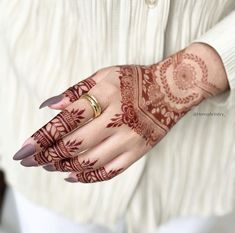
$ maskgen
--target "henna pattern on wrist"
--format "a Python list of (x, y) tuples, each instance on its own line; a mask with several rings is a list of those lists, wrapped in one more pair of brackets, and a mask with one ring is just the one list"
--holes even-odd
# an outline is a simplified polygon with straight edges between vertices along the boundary
[(221, 91), (218, 87), (208, 81), (208, 70), (204, 61), (196, 55), (187, 53), (183, 50), (178, 53), (155, 65), (147, 66), (136, 66), (132, 65), (126, 66), (119, 66), (119, 74), (121, 97), (121, 107), (122, 113), (117, 113), (110, 119), (110, 123), (106, 126), (107, 128), (114, 127), (119, 127), (125, 124), (127, 125), (146, 140), (146, 145), (154, 146), (169, 130), (172, 126), (194, 106), (198, 104), (204, 99)]
[(85, 109), (72, 109), (71, 111), (65, 110), (61, 112), (56, 116), (48, 123), (31, 136), (40, 146), (42, 148), (46, 148), (53, 144), (54, 142), (66, 134), (78, 127), (78, 126), (82, 121), (85, 117), (82, 114), (84, 113)]
[(107, 172), (105, 168), (103, 167), (100, 168), (96, 170), (90, 171), (86, 171), (79, 173), (76, 174), (77, 180), (78, 181), (82, 183), (91, 183), (105, 181), (111, 179), (117, 175), (120, 174), (123, 169), (124, 168), (122, 168), (115, 170), (111, 170)]

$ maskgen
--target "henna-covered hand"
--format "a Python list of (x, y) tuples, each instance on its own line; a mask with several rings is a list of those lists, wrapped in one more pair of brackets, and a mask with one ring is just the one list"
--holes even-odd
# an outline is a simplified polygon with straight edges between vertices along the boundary
[[(126, 169), (160, 141), (177, 122), (183, 116), (194, 106), (198, 105), (201, 101), (211, 96), (216, 95), (228, 89), (228, 85), (223, 65), (217, 53), (208, 45), (196, 43), (156, 64), (148, 66), (131, 65), (107, 67), (101, 70), (70, 88), (60, 95), (46, 100), (40, 107), (48, 106), (53, 109), (58, 109), (62, 110), (58, 115), (27, 139), (22, 148), (15, 154), (14, 159), (21, 160), (21, 164), (25, 166), (35, 166), (44, 165), (45, 170), (71, 172), (66, 180), (70, 182), (81, 182), (88, 183), (110, 179)], [(79, 97), (86, 92), (96, 97), (102, 108), (102, 113), (98, 118), (93, 118), (93, 111), (88, 101)]]

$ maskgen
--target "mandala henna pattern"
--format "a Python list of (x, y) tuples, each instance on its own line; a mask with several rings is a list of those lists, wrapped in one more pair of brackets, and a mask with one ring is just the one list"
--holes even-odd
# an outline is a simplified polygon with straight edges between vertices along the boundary
[(62, 171), (67, 172), (72, 171), (76, 171), (80, 172), (86, 170), (92, 170), (95, 168), (93, 167), (97, 162), (98, 160), (91, 161), (88, 159), (89, 160), (84, 160), (81, 162), (80, 162), (78, 157), (74, 157), (72, 158), (61, 160), (58, 161), (53, 164), (55, 167), (57, 171)]
[(123, 169), (122, 168), (115, 170), (111, 170), (107, 172), (105, 168), (103, 167), (101, 168), (96, 170), (90, 171), (86, 171), (79, 173), (76, 174), (77, 180), (82, 183), (90, 183), (99, 182), (103, 181), (108, 180), (119, 174)]
[(114, 115), (106, 127), (119, 127), (124, 124), (128, 125), (132, 129), (146, 140), (146, 145), (154, 146), (169, 130), (172, 126), (194, 106), (200, 103), (203, 99), (213, 95), (221, 91), (218, 87), (208, 81), (208, 72), (207, 67), (204, 61), (196, 55), (187, 53), (183, 50), (178, 53), (157, 64), (149, 66), (136, 66), (132, 65), (126, 66), (119, 66), (119, 75), (121, 95), (121, 107), (122, 113), (118, 113)]
[(85, 109), (72, 109), (71, 111), (65, 110), (61, 112), (56, 116), (48, 123), (31, 136), (40, 146), (42, 148), (46, 148), (53, 144), (54, 142), (66, 134), (78, 127), (78, 126), (85, 117), (82, 114), (84, 113)]
[(39, 165), (41, 165), (66, 158), (71, 157), (79, 150), (79, 146), (82, 144), (82, 140), (77, 141), (77, 140), (70, 141), (70, 140), (65, 143), (64, 144), (63, 140), (58, 140), (58, 141), (46, 150), (40, 152), (34, 156), (35, 160), (37, 161)]

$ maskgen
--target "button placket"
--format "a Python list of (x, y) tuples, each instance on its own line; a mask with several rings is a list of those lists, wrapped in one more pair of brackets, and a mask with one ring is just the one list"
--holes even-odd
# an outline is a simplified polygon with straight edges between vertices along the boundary
[(158, 0), (145, 0), (145, 2), (149, 8), (153, 8), (156, 7)]

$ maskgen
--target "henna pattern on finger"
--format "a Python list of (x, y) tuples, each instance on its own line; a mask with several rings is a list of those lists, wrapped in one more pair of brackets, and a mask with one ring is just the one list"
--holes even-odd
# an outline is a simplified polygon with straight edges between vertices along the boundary
[(104, 181), (109, 180), (116, 176), (116, 175), (120, 174), (123, 169), (124, 168), (122, 168), (115, 170), (111, 170), (107, 172), (105, 168), (103, 167), (101, 168), (96, 170), (90, 171), (86, 171), (79, 173), (76, 174), (77, 180), (78, 181), (82, 183), (91, 183)]
[(41, 148), (47, 148), (60, 138), (73, 130), (78, 127), (78, 126), (82, 121), (85, 117), (82, 114), (84, 113), (85, 109), (72, 109), (71, 111), (65, 110), (61, 112), (56, 116), (48, 123), (31, 136), (38, 144)]
[(64, 92), (64, 95), (70, 99), (70, 102), (74, 102), (79, 99), (81, 95), (89, 91), (96, 83), (94, 79), (91, 78), (97, 74), (95, 72), (93, 75), (86, 79), (82, 81), (71, 87)]
[(92, 170), (94, 169), (94, 165), (96, 164), (98, 160), (90, 161), (90, 159), (79, 161), (79, 157), (77, 156), (72, 158), (61, 160), (58, 161), (53, 164), (55, 167), (57, 171), (71, 172), (74, 171), (80, 172), (86, 170)]
[(74, 140), (72, 141), (68, 140), (65, 144), (63, 140), (58, 140), (57, 143), (53, 144), (53, 146), (49, 147), (47, 150), (39, 152), (39, 153), (34, 156), (35, 160), (37, 161), (39, 165), (44, 165), (42, 164), (50, 163), (54, 161), (59, 160), (66, 158), (71, 157), (75, 154), (80, 150), (80, 145), (82, 144), (82, 140)]
[(132, 65), (126, 66), (119, 66), (119, 74), (121, 97), (121, 112), (114, 115), (110, 120), (106, 127), (109, 128), (122, 126), (123, 124), (127, 125), (146, 140), (146, 145), (154, 146), (169, 130), (172, 126), (194, 106), (198, 104), (204, 99), (221, 91), (217, 86), (208, 81), (208, 70), (204, 61), (196, 55), (187, 53), (183, 50), (178, 53), (157, 64), (149, 66), (136, 66)]
[[(70, 132), (78, 126), (78, 125), (84, 117), (81, 113), (84, 113), (85, 109), (79, 110), (72, 109), (71, 111), (65, 110), (64, 110), (60, 113), (48, 123), (35, 133), (31, 136), (40, 146), (42, 148), (46, 148), (51, 145), (52, 145), (52, 143), (60, 138), (64, 135)], [(80, 82), (66, 90), (63, 94), (67, 97), (69, 98), (70, 102), (74, 102), (80, 98), (80, 96), (89, 91), (92, 87), (96, 85), (96, 81), (92, 78), (97, 74), (95, 73), (88, 78)]]

